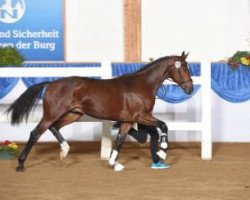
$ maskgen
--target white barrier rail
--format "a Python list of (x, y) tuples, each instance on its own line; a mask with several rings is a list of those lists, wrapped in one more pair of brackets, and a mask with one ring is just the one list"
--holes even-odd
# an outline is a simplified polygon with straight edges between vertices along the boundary
[[(202, 118), (201, 122), (174, 122), (164, 121), (168, 124), (169, 130), (181, 130), (200, 131), (202, 132), (201, 151), (201, 155), (202, 159), (208, 160), (212, 158), (212, 149), (211, 126), (211, 86), (210, 88), (211, 80), (211, 71), (210, 62), (201, 62), (201, 77), (192, 77), (194, 84), (201, 84), (202, 112)], [(78, 76), (99, 76), (103, 79), (112, 78), (112, 72), (111, 63), (107, 61), (101, 62), (101, 67), (85, 67), (81, 68), (77, 67), (63, 68), (51, 68), (46, 67), (32, 68), (0, 68), (0, 77), (55, 77)], [(101, 158), (109, 158), (112, 147), (112, 140), (110, 130), (111, 125), (112, 127), (112, 122), (108, 121), (102, 121), (102, 129), (101, 152)], [(38, 118), (35, 113), (29, 121), (30, 122), (39, 122), (40, 118)], [(5, 123), (10, 121), (1, 113), (0, 122)], [(81, 121), (101, 121), (96, 119), (83, 117)], [(166, 81), (163, 83), (173, 84), (173, 82)]]

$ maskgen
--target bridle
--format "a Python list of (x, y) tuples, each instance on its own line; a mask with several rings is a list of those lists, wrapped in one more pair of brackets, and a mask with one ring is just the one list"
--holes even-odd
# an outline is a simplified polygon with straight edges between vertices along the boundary
[[(182, 80), (178, 83), (177, 84), (182, 87), (183, 87), (184, 84), (191, 82), (192, 83), (193, 82), (192, 78), (188, 79), (189, 80), (184, 81), (181, 75), (180, 70), (179, 70), (181, 66), (177, 67), (179, 66), (176, 66), (176, 63), (174, 67), (177, 68), (177, 71), (179, 75), (179, 80)], [(169, 78), (167, 78), (165, 79), (171, 82), (176, 83), (176, 82)], [(163, 84), (159, 87), (162, 87), (163, 86), (164, 93), (166, 94), (166, 89)], [(166, 75), (167, 77), (169, 75), (169, 71)]]
[[(188, 79), (189, 80), (184, 81), (182, 76), (181, 75), (180, 70), (181, 64), (181, 63), (182, 62), (178, 61), (176, 62), (181, 62), (178, 64), (180, 64), (180, 66), (178, 65), (177, 67), (175, 62), (175, 66), (173, 67), (177, 68), (177, 70), (179, 77), (180, 82), (178, 83), (177, 84), (182, 87), (184, 84), (191, 82), (193, 82), (192, 78)], [(167, 81), (168, 79), (168, 81), (176, 83), (176, 82), (169, 78), (166, 78)], [(170, 73), (168, 72), (166, 76)]]
[(184, 84), (191, 82), (192, 83), (193, 82), (192, 78), (188, 79), (189, 80), (184, 81), (181, 75), (179, 68), (177, 69), (179, 76), (179, 80), (180, 78), (181, 82), (177, 84), (182, 87)]

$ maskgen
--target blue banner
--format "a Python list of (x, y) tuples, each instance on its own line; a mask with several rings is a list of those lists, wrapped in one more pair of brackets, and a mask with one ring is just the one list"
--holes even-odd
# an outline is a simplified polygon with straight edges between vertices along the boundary
[(26, 61), (64, 61), (63, 36), (63, 0), (0, 0), (0, 46), (3, 47), (9, 46), (16, 47), (25, 58)]

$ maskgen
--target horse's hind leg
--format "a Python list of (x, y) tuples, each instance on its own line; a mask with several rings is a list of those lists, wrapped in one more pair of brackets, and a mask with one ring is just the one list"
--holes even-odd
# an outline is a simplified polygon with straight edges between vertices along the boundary
[(123, 170), (124, 166), (117, 162), (118, 155), (121, 148), (127, 135), (127, 134), (131, 128), (133, 124), (131, 123), (122, 123), (120, 127), (119, 132), (117, 136), (116, 140), (114, 144), (114, 147), (111, 153), (110, 159), (109, 160), (109, 164), (114, 167), (115, 172), (116, 171), (120, 171)]
[(28, 141), (22, 152), (18, 158), (18, 163), (19, 161), (18, 168), (17, 166), (16, 171), (20, 172), (24, 171), (24, 163), (33, 146), (44, 132), (46, 131), (49, 125), (49, 122), (44, 122), (42, 119), (41, 122), (31, 131), (29, 140)]
[(66, 157), (70, 148), (68, 144), (61, 134), (59, 130), (63, 127), (78, 120), (82, 115), (82, 113), (76, 112), (72, 112), (70, 111), (62, 117), (52, 125), (49, 128), (49, 129), (53, 134), (56, 138), (60, 144), (61, 148), (60, 158), (62, 159)]
[(60, 130), (55, 127), (55, 126), (51, 126), (49, 129), (53, 134), (56, 138), (60, 144), (61, 148), (60, 158), (62, 159), (66, 157), (70, 149), (70, 147), (59, 131)]

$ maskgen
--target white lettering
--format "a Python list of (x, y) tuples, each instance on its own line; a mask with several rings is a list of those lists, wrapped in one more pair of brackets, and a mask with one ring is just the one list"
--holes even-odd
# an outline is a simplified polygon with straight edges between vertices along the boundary
[(11, 33), (9, 29), (8, 31), (4, 32), (0, 32), (0, 38), (10, 38), (11, 37)]
[(46, 31), (42, 30), (40, 31), (34, 32), (27, 30), (24, 31), (20, 30), (13, 30), (12, 32), (13, 38), (59, 38), (59, 31), (51, 30), (53, 31)]
[(54, 51), (55, 49), (55, 43), (44, 43), (37, 41), (33, 41), (33, 48), (36, 49), (49, 49), (50, 51)]
[(14, 44), (12, 43), (0, 43), (0, 47), (14, 47)]
[(16, 48), (21, 49), (30, 49), (31, 45), (31, 43), (27, 43), (20, 41), (19, 40), (16, 44)]

